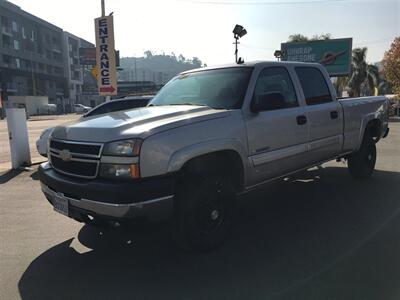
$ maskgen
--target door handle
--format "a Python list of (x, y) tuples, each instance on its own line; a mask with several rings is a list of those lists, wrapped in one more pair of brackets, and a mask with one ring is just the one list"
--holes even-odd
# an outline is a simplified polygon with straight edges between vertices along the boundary
[(331, 111), (330, 114), (331, 119), (337, 119), (339, 115), (337, 111)]
[(302, 115), (296, 117), (297, 123), (299, 125), (303, 125), (307, 123), (307, 119), (306, 116)]

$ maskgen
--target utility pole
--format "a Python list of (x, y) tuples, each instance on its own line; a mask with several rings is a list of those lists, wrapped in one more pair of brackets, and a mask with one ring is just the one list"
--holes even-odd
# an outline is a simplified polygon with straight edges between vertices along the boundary
[(238, 63), (238, 46), (239, 42), (238, 41), (239, 38), (236, 34), (235, 37), (235, 43), (234, 41), (235, 47), (235, 63)]
[(135, 78), (134, 76), (136, 82), (137, 80), (137, 66), (136, 59), (136, 55), (135, 53), (134, 62), (134, 70)]
[(238, 24), (234, 27), (234, 29), (233, 31), (235, 42), (234, 41), (235, 47), (235, 62), (238, 64), (240, 64), (244, 62), (245, 61), (241, 58), (238, 58), (238, 47), (239, 41), (238, 43), (239, 38), (240, 38), (247, 34), (246, 28), (245, 30), (244, 27)]

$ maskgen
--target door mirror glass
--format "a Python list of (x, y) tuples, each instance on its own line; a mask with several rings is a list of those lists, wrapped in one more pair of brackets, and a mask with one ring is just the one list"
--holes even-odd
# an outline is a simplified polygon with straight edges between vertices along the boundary
[(259, 95), (257, 95), (254, 99), (252, 105), (252, 110), (253, 112), (257, 112), (271, 110), (281, 109), (286, 107), (286, 104), (285, 99), (282, 93), (278, 92), (272, 92), (274, 93), (270, 93)]

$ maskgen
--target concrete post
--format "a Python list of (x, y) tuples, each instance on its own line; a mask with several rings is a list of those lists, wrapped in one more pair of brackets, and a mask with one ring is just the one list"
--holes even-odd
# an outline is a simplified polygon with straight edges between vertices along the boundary
[(8, 128), (10, 149), (11, 155), (12, 169), (16, 169), (22, 166), (31, 166), (31, 160), (27, 127), (26, 118), (26, 114), (25, 109), (17, 108), (6, 108), (7, 120), (7, 124)]

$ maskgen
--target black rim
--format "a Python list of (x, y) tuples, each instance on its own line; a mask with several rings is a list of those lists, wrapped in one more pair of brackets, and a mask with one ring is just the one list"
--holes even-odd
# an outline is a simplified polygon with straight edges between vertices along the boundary
[(373, 145), (372, 144), (369, 148), (368, 146), (368, 150), (365, 156), (365, 161), (368, 168), (370, 168), (374, 167), (375, 161), (375, 153)]
[(203, 235), (207, 235), (212, 233), (218, 230), (222, 225), (224, 221), (225, 217), (225, 209), (224, 209), (222, 193), (219, 189), (215, 189), (214, 191), (207, 193), (203, 196), (206, 200), (202, 202), (201, 206), (198, 209), (195, 218), (196, 227), (199, 233)]

